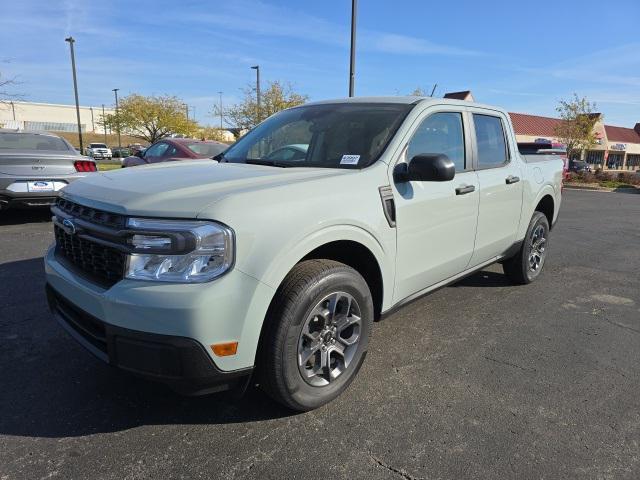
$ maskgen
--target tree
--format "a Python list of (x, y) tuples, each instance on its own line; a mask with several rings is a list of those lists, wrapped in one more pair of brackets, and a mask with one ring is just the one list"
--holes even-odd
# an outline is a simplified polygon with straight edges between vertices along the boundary
[(197, 134), (198, 126), (196, 122), (187, 118), (184, 101), (174, 96), (152, 96), (146, 97), (135, 93), (120, 99), (118, 113), (106, 115), (98, 123), (104, 127), (110, 127), (113, 132), (118, 130), (151, 143), (155, 142), (171, 134), (180, 134), (190, 136)]
[(228, 142), (227, 137), (224, 132), (224, 131), (219, 128), (208, 126), (204, 126), (199, 129), (198, 134), (198, 138), (203, 138), (209, 140), (213, 140), (226, 143)]
[[(284, 83), (279, 81), (268, 82), (267, 88), (262, 90), (260, 98), (261, 100), (260, 112), (258, 112), (256, 100), (256, 91), (255, 86), (248, 86), (242, 90), (244, 97), (240, 103), (235, 104), (223, 109), (222, 113), (229, 123), (240, 129), (250, 129), (266, 118), (279, 111), (305, 103), (309, 99), (307, 95), (297, 93), (293, 91), (293, 87), (288, 83)], [(220, 109), (215, 105), (212, 115), (216, 116), (220, 116)]]
[(427, 96), (425, 92), (422, 87), (418, 86), (408, 95), (411, 96)]
[(0, 104), (9, 103), (13, 100), (22, 98), (21, 94), (13, 93), (11, 92), (11, 88), (19, 84), (15, 78), (3, 76), (3, 75), (0, 71)]
[(566, 145), (568, 158), (573, 158), (578, 155), (583, 151), (589, 149), (595, 145), (597, 139), (594, 131), (594, 127), (597, 121), (602, 117), (601, 114), (595, 112), (596, 104), (590, 102), (584, 97), (580, 98), (575, 92), (572, 99), (568, 100), (561, 99), (556, 109), (562, 121), (555, 129), (556, 136), (560, 142)]

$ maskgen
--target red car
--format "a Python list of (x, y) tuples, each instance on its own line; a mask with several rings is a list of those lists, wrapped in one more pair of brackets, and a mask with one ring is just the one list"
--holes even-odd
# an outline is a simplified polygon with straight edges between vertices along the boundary
[(212, 141), (178, 138), (166, 138), (155, 143), (143, 151), (136, 152), (135, 155), (127, 157), (123, 160), (123, 167), (129, 167), (171, 161), (199, 159), (209, 159), (224, 151), (229, 146), (223, 143)]

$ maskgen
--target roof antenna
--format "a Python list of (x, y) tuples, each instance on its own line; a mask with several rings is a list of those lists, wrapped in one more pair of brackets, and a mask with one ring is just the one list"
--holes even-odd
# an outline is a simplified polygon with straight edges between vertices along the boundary
[(433, 96), (438, 85), (437, 82), (436, 85), (435, 83), (431, 92), (430, 97), (434, 97)]

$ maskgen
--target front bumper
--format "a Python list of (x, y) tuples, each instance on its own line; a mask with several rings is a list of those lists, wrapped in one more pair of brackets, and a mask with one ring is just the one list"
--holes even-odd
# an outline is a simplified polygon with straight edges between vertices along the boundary
[[(233, 372), (253, 367), (263, 320), (274, 292), (272, 288), (235, 268), (222, 277), (211, 282), (199, 284), (179, 284), (122, 279), (109, 288), (101, 287), (72, 268), (68, 263), (59, 260), (52, 245), (45, 257), (46, 281), (59, 297), (87, 315), (106, 325), (109, 330), (119, 328), (146, 334), (185, 338), (196, 342), (215, 367), (222, 372)], [(219, 357), (214, 355), (210, 347), (213, 344), (238, 341), (238, 349), (235, 355)]]
[(56, 319), (69, 334), (99, 359), (111, 365), (139, 376), (164, 383), (177, 392), (188, 395), (197, 395), (238, 388), (243, 388), (250, 377), (253, 368), (249, 368), (228, 372), (219, 370), (202, 345), (192, 339), (177, 336), (154, 334), (118, 327), (102, 321), (92, 316), (64, 298), (49, 285), (46, 285), (46, 293), (49, 306)]

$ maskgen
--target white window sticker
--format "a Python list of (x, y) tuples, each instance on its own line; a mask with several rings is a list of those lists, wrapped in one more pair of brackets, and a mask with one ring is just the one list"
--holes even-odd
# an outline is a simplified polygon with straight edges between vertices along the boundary
[(341, 160), (340, 163), (342, 165), (357, 165), (359, 161), (360, 155), (343, 155)]

